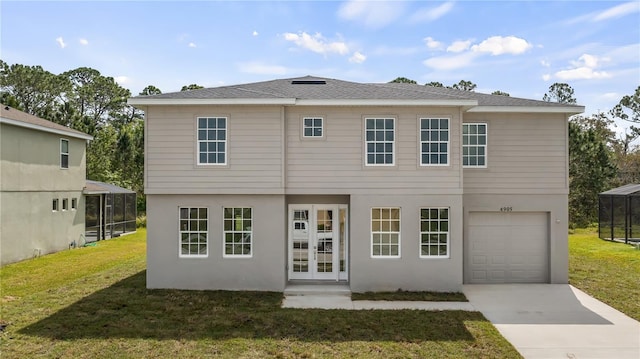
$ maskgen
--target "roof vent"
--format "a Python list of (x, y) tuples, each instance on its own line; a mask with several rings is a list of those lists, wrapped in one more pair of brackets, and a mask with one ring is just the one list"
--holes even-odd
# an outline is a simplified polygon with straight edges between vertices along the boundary
[(326, 81), (324, 80), (293, 80), (292, 79), (291, 84), (295, 85), (299, 84), (312, 85), (322, 85), (326, 84)]

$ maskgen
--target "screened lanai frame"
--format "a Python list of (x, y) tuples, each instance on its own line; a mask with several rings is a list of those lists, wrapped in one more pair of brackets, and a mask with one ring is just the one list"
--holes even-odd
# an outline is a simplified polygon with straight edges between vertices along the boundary
[(136, 192), (110, 184), (96, 181), (87, 180), (87, 183), (83, 192), (85, 196), (85, 241), (90, 242), (118, 237), (122, 234), (136, 231), (136, 207), (137, 201), (136, 196)]
[(626, 243), (640, 241), (640, 184), (629, 184), (599, 194), (599, 237), (603, 239), (623, 241)]

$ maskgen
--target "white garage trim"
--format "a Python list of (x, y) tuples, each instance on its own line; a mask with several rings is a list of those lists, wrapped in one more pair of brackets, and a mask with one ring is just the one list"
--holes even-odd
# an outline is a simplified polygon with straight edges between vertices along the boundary
[(465, 238), (465, 253), (464, 278), (466, 283), (549, 283), (549, 212), (469, 212)]

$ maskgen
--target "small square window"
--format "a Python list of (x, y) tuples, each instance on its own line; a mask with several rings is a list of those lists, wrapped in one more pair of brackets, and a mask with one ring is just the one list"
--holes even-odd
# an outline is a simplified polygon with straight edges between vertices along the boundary
[(319, 138), (323, 137), (324, 130), (323, 127), (323, 118), (303, 118), (303, 137), (312, 137)]

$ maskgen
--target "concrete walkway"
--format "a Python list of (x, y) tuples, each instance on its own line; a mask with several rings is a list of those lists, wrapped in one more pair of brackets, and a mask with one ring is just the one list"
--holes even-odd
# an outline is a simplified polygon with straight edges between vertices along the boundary
[[(326, 287), (314, 293), (313, 289), (285, 292), (283, 308), (304, 308), (366, 310), (375, 309), (392, 310), (405, 309), (428, 310), (457, 310), (480, 311), (521, 354), (528, 359), (557, 358), (640, 359), (640, 323), (569, 285), (531, 284), (502, 284), (500, 285), (465, 285), (463, 291), (470, 302), (363, 301), (352, 301), (348, 291), (337, 286), (334, 291)], [(639, 298), (628, 298), (633, 301)]]

